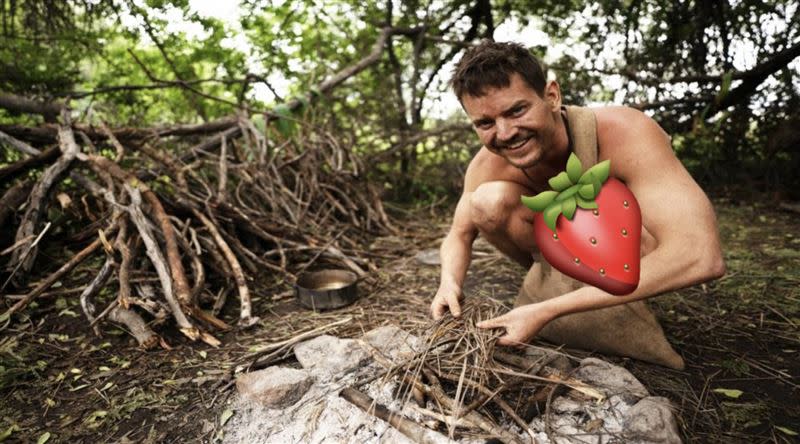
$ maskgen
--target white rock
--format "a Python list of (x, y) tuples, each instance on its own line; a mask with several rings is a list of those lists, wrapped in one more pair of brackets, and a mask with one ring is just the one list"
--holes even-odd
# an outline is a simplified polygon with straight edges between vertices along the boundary
[[(364, 334), (361, 339), (368, 344), (367, 351), (376, 351), (380, 353), (382, 357), (386, 358), (395, 363), (400, 362), (413, 356), (419, 348), (419, 339), (415, 336), (393, 325), (389, 325), (376, 328)], [(373, 347), (375, 350), (368, 350)]]
[(262, 370), (239, 375), (236, 381), (237, 389), (241, 396), (268, 408), (284, 408), (292, 405), (300, 399), (312, 384), (313, 380), (309, 374), (302, 370), (274, 366)]
[(338, 378), (350, 370), (360, 367), (371, 358), (369, 353), (365, 350), (353, 339), (341, 339), (328, 335), (323, 335), (298, 344), (294, 348), (295, 355), (303, 368), (316, 375)]
[(670, 402), (667, 398), (651, 396), (642, 399), (628, 411), (624, 421), (624, 436), (632, 442), (643, 443), (672, 444), (681, 442), (677, 424)]
[(648, 391), (629, 371), (624, 368), (596, 358), (587, 358), (581, 361), (580, 366), (572, 376), (598, 389), (607, 396), (625, 394), (629, 394), (636, 398), (642, 398), (649, 395)]

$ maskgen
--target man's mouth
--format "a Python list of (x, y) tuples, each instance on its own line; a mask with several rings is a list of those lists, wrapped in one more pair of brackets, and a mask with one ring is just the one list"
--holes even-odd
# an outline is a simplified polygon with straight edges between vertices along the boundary
[(530, 136), (522, 139), (518, 141), (506, 144), (502, 144), (499, 148), (506, 151), (513, 151), (518, 149), (524, 146), (531, 138)]

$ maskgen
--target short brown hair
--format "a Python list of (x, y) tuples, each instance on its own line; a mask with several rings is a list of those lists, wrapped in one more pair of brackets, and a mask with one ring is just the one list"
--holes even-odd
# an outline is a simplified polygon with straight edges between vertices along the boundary
[(454, 70), (450, 83), (456, 96), (460, 101), (465, 94), (476, 97), (484, 96), (487, 88), (503, 88), (509, 86), (511, 76), (515, 73), (519, 73), (524, 80), (539, 96), (543, 95), (546, 82), (544, 69), (538, 59), (527, 49), (519, 43), (507, 42), (496, 42), (485, 40), (478, 45), (467, 50), (458, 63)]

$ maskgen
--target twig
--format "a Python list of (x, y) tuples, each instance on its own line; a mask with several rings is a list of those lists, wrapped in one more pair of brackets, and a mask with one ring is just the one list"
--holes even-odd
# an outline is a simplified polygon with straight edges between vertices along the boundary
[(105, 285), (113, 270), (113, 258), (108, 257), (98, 273), (92, 281), (84, 289), (79, 298), (82, 309), (85, 315), (90, 322), (95, 333), (99, 338), (100, 334), (100, 330), (96, 327), (94, 313), (95, 309), (93, 304), (91, 303), (90, 298), (97, 294)]
[(434, 431), (421, 426), (405, 418), (401, 415), (376, 402), (368, 396), (352, 387), (344, 388), (340, 393), (340, 396), (367, 413), (385, 421), (392, 425), (397, 430), (417, 443), (424, 444), (437, 444), (450, 442), (446, 437)]

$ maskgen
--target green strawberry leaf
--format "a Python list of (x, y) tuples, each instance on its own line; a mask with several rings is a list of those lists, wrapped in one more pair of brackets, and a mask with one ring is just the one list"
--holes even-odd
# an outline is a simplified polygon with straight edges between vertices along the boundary
[(601, 184), (605, 182), (609, 176), (610, 170), (610, 160), (606, 160), (593, 166), (587, 170), (581, 178), (581, 179), (588, 174), (591, 173)]
[(562, 209), (561, 203), (553, 202), (544, 210), (543, 215), (544, 220), (547, 226), (554, 232), (556, 231), (556, 224), (558, 217), (561, 213)]
[(577, 184), (570, 187), (558, 194), (554, 201), (561, 202), (573, 196), (578, 192), (581, 185)]
[(595, 179), (594, 178), (594, 174), (590, 171), (586, 171), (580, 178), (578, 182), (579, 184), (583, 184), (584, 185), (593, 183)]
[(602, 182), (598, 181), (595, 181), (592, 185), (594, 189), (593, 191), (592, 200), (595, 199), (600, 192), (602, 188)]
[(579, 188), (578, 195), (582, 198), (588, 200), (592, 200), (594, 197), (594, 185), (590, 183), (585, 185), (580, 185), (580, 190)]
[(532, 197), (530, 196), (521, 196), (521, 200), (523, 205), (534, 211), (539, 212), (543, 211), (549, 205), (550, 205), (559, 193), (556, 191), (545, 191)]
[(568, 220), (572, 220), (576, 211), (576, 200), (573, 196), (561, 202), (561, 209), (564, 215)]
[(551, 178), (550, 178), (548, 182), (552, 189), (559, 192), (564, 190), (573, 185), (567, 173), (566, 172), (562, 172), (557, 175)]
[(597, 203), (595, 201), (591, 200), (587, 200), (583, 198), (579, 195), (577, 195), (576, 197), (575, 195), (576, 202), (578, 206), (579, 207), (583, 209), (597, 209), (598, 207)]
[(572, 183), (577, 183), (581, 176), (582, 172), (582, 165), (578, 157), (573, 153), (571, 153), (568, 160), (566, 168), (566, 172), (569, 178)]

